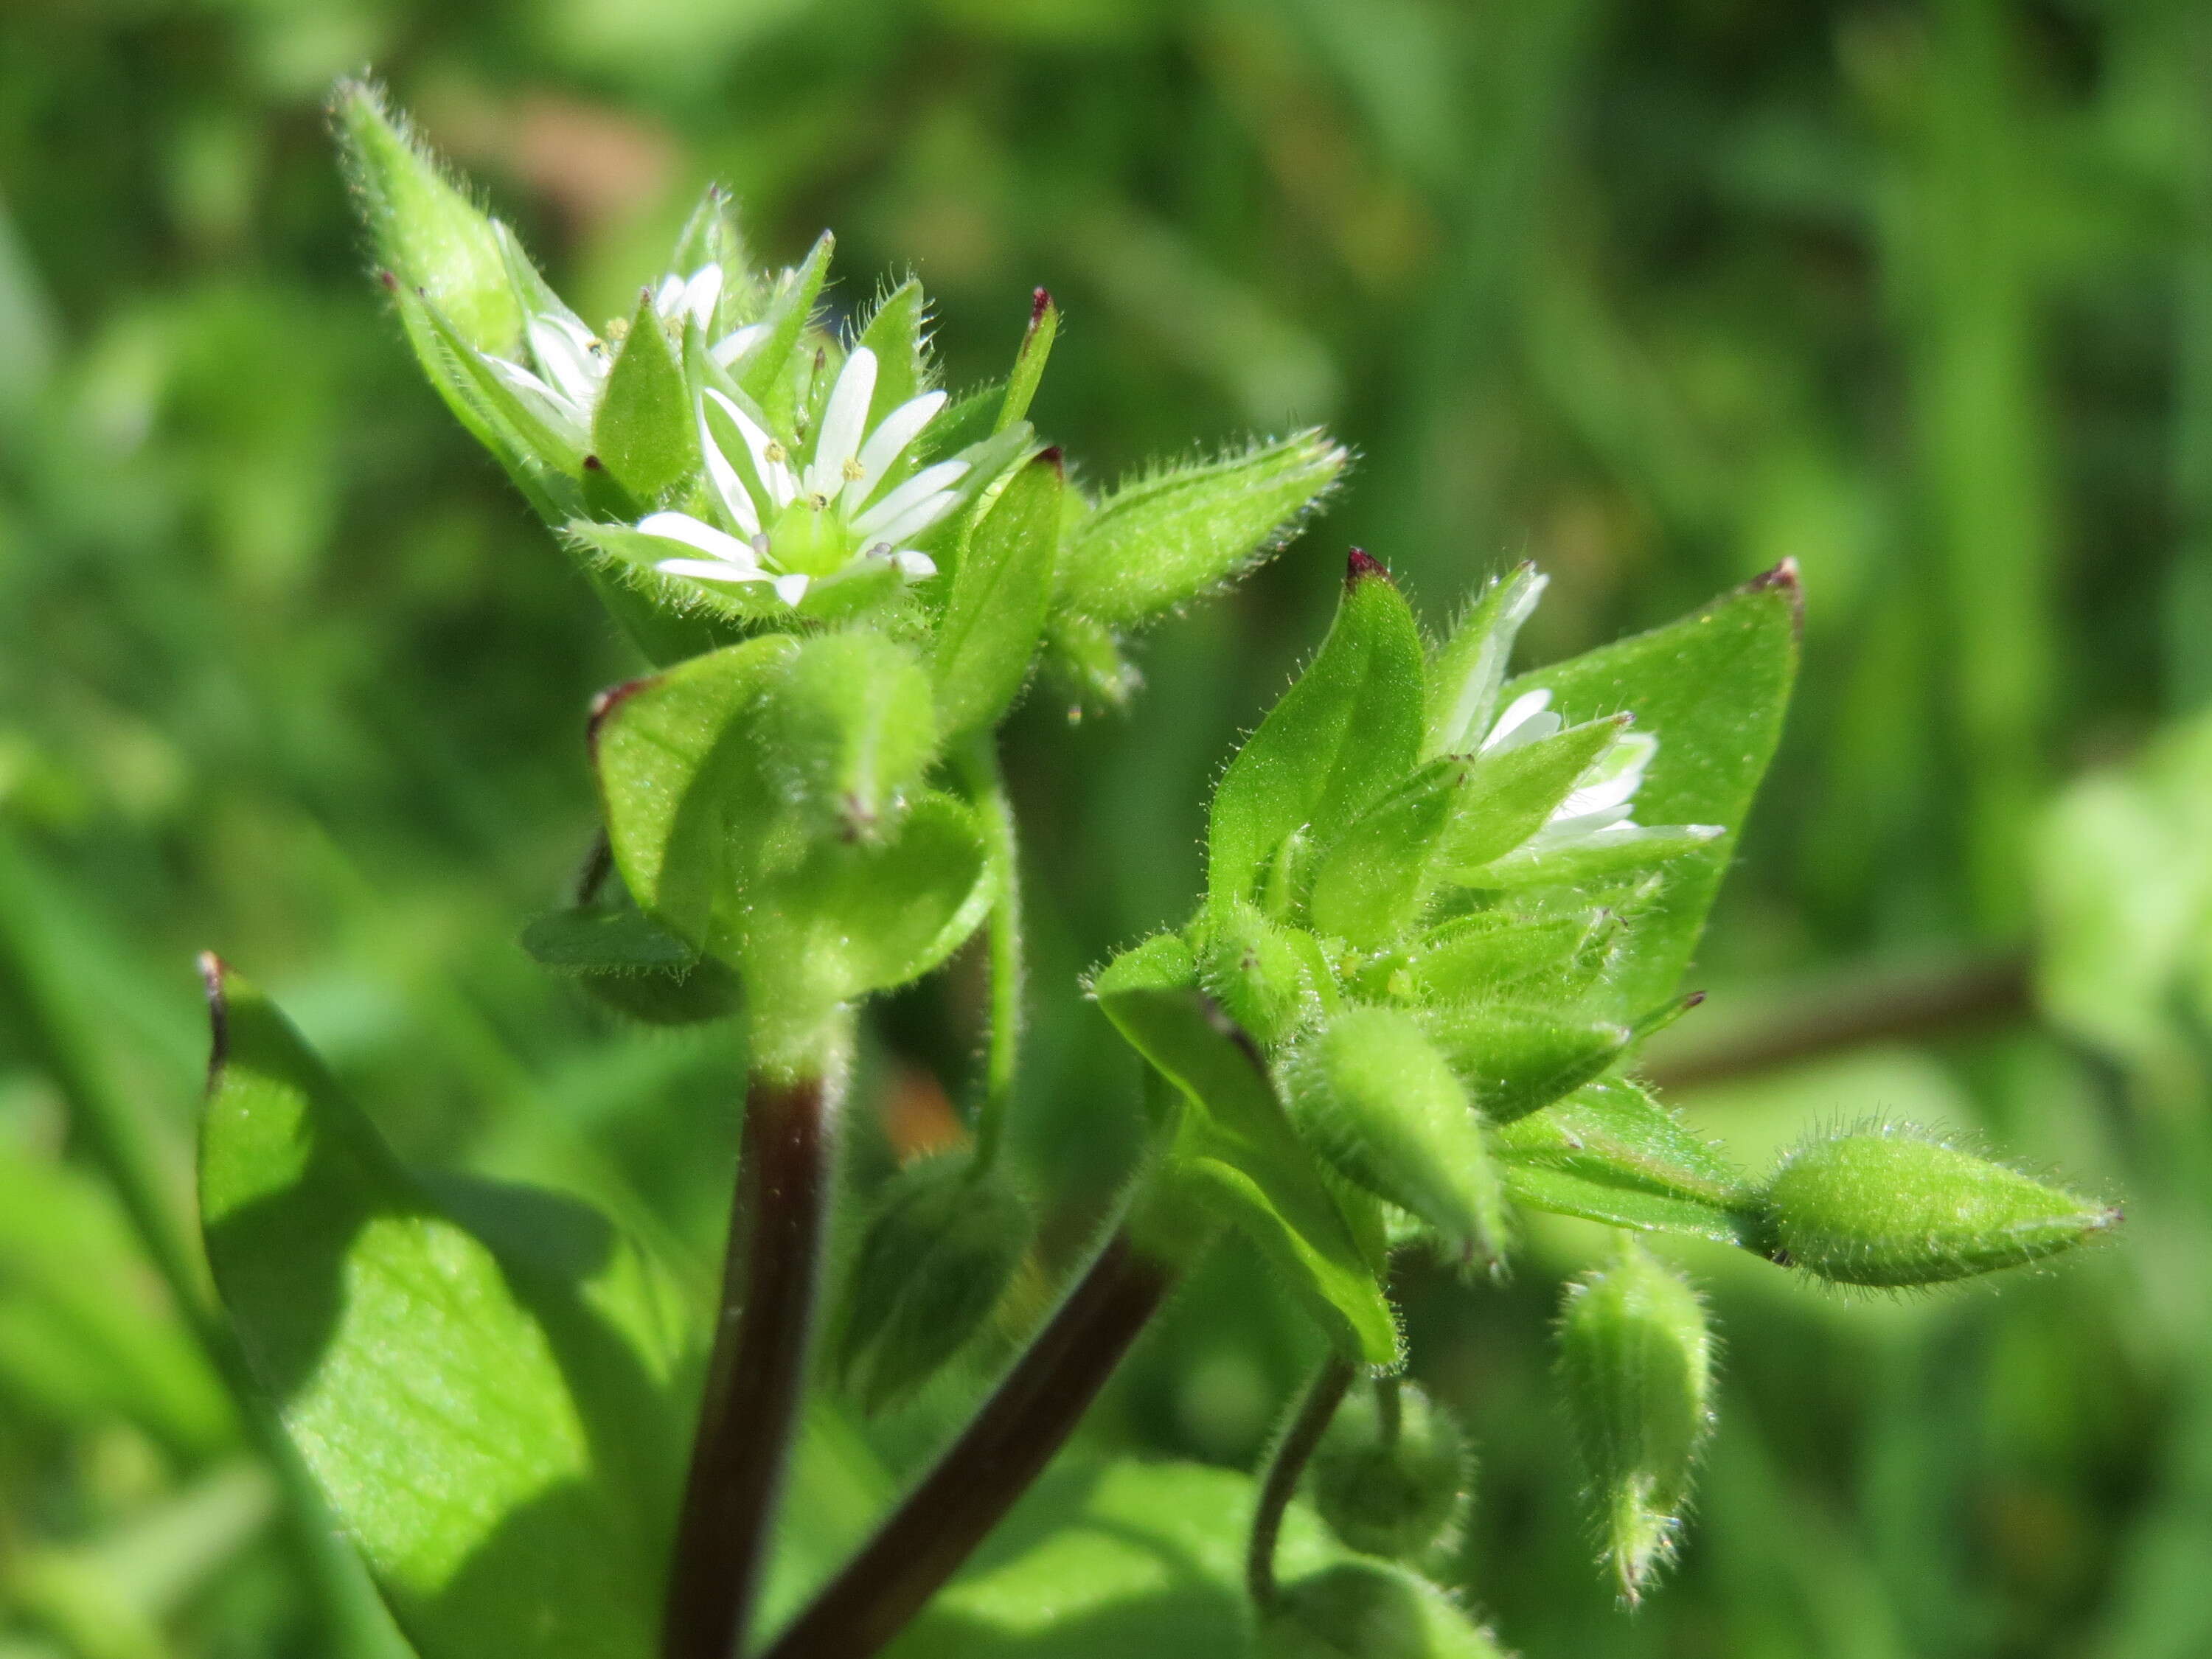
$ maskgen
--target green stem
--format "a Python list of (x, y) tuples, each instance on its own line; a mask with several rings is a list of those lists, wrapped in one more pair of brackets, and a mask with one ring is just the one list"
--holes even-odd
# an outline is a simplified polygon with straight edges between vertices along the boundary
[(1382, 1444), (1387, 1449), (1395, 1447), (1401, 1433), (1403, 1413), (1400, 1377), (1394, 1376), (1376, 1378), (1374, 1384), (1377, 1411), (1378, 1432)]
[(165, 1152), (143, 1113), (114, 1075), (81, 991), (83, 979), (57, 957), (46, 919), (53, 908), (44, 873), (21, 841), (0, 827), (0, 994), (13, 1005), (35, 1051), (61, 1093), (76, 1136), (103, 1172), (141, 1246), (160, 1276), (176, 1310), (231, 1396), (247, 1437), (279, 1477), (294, 1552), (313, 1585), (335, 1651), (356, 1659), (391, 1659), (404, 1651), (357, 1559), (339, 1536), (317, 1487), (252, 1382), (242, 1352), (221, 1315), (191, 1227), (183, 1188), (170, 1173), (176, 1157)]
[(958, 750), (957, 763), (974, 803), (981, 809), (988, 856), (999, 874), (999, 891), (987, 925), (990, 973), (989, 1025), (985, 1094), (975, 1121), (974, 1168), (979, 1174), (993, 1166), (1000, 1151), (1017, 1076), (1022, 1024), (1023, 959), (1017, 825), (992, 734), (987, 732), (975, 734)]
[(1292, 1418), (1272, 1452), (1261, 1491), (1250, 1535), (1247, 1558), (1247, 1585), (1254, 1603), (1263, 1610), (1273, 1603), (1276, 1592), (1274, 1562), (1282, 1520), (1305, 1468), (1355, 1377), (1352, 1365), (1333, 1351), (1313, 1376)]

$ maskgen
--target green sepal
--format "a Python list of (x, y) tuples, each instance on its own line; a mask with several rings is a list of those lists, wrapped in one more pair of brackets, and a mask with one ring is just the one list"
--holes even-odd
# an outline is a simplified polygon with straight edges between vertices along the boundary
[(1600, 1077), (1624, 1055), (1637, 1033), (1629, 1026), (1566, 1011), (1504, 1002), (1421, 1010), (1421, 1021), (1471, 1093), (1476, 1105), (1493, 1123), (1505, 1124), (1543, 1108)]
[(984, 1327), (1010, 1285), (1031, 1236), (1027, 1202), (1001, 1174), (978, 1170), (965, 1154), (946, 1153), (919, 1160), (895, 1176), (863, 1236), (852, 1267), (848, 1297), (835, 1344), (835, 1364), (842, 1384), (871, 1414), (896, 1403), (929, 1381)]
[(1760, 1196), (1753, 1183), (1640, 1087), (1626, 1080), (1610, 1079), (1585, 1086), (1549, 1108), (1499, 1127), (1494, 1141), (1510, 1195), (1528, 1207), (1637, 1230), (1698, 1237), (1764, 1253), (1769, 1247)]
[(653, 1650), (682, 1456), (672, 1425), (681, 1305), (647, 1263), (600, 1216), (567, 1197), (473, 1182), (421, 1180), (405, 1171), (272, 1004), (210, 959), (216, 1050), (200, 1147), (200, 1203), (210, 1262), (251, 1369), (404, 1632), (423, 1659), (639, 1655)]
[(1619, 915), (1603, 910), (1555, 915), (1490, 909), (1453, 919), (1425, 934), (1407, 953), (1404, 969), (1407, 999), (1429, 1003), (1474, 1003), (1519, 998), (1568, 1000), (1588, 990), (1601, 973), (1608, 945), (1622, 929)]
[(575, 441), (548, 423), (492, 368), (483, 354), (472, 347), (449, 318), (418, 289), (402, 301), (404, 314), (410, 298), (432, 337), (457, 374), (466, 396), (520, 459), (510, 463), (502, 447), (493, 447), (517, 483), (535, 501), (541, 493), (556, 501), (561, 499), (540, 478), (547, 471), (568, 482), (572, 491), (585, 455)]
[(1310, 430), (1209, 462), (1166, 469), (1123, 484), (1071, 533), (1062, 559), (1060, 603), (1067, 609), (1115, 627), (1139, 623), (1226, 581), (1287, 541), (1305, 515), (1331, 488), (1346, 465), (1347, 453), (1318, 430)]
[(1626, 721), (1613, 719), (1586, 722), (1540, 739), (1475, 757), (1466, 785), (1456, 795), (1458, 805), (1442, 854), (1455, 880), (1522, 845), (1544, 825), (1587, 771), (1621, 735)]
[(825, 281), (834, 245), (833, 235), (824, 230), (799, 265), (784, 272), (776, 282), (760, 320), (767, 328), (767, 334), (741, 365), (737, 385), (768, 418), (770, 431), (789, 432), (799, 409), (800, 363), (794, 360)]
[(1650, 1006), (1671, 995), (1690, 959), (1742, 822), (1778, 741), (1797, 663), (1800, 597), (1794, 565), (1787, 562), (1674, 623), (1522, 677), (1503, 690), (1506, 698), (1538, 687), (1554, 692), (1553, 708), (1571, 722), (1625, 712), (1661, 742), (1636, 798), (1636, 819), (1649, 825), (1717, 825), (1728, 833), (1671, 860), (1660, 895), (1638, 916), (1616, 972), (1626, 1006)]
[(1533, 563), (1524, 562), (1504, 577), (1490, 580), (1434, 655), (1430, 666), (1422, 757), (1474, 752), (1488, 734), (1516, 636), (1540, 596), (1547, 579), (1538, 574)]
[(1444, 757), (1421, 767), (1328, 841), (1312, 873), (1307, 908), (1314, 929), (1363, 950), (1376, 950), (1397, 939), (1419, 920), (1436, 886), (1438, 848), (1463, 807), (1470, 779), (1480, 769), (1465, 757)]
[(1103, 623), (1063, 611), (1055, 611), (1048, 621), (1046, 667), (1054, 683), (1070, 697), (1072, 720), (1084, 713), (1121, 709), (1127, 705), (1140, 684), (1140, 675), (1128, 660), (1114, 630)]
[(951, 457), (991, 437), (998, 430), (997, 417), (1004, 404), (1006, 386), (994, 380), (969, 389), (954, 397), (915, 441), (912, 452), (917, 469)]
[(1467, 1091), (1413, 1015), (1402, 1010), (1369, 1005), (1346, 1007), (1295, 1045), (1278, 1066), (1282, 1094), (1303, 1141), (1346, 1179), (1415, 1216), (1438, 1237), (1461, 1263), (1501, 1264), (1507, 1244), (1508, 1224), (1501, 1177), (1480, 1118), (1472, 1110)]
[(1288, 836), (1309, 823), (1328, 827), (1348, 822), (1412, 769), (1419, 745), (1424, 669), (1419, 631), (1403, 597), (1384, 573), (1363, 555), (1356, 558), (1333, 625), (1315, 659), (1233, 758), (1215, 793), (1209, 817), (1207, 884), (1211, 900), (1251, 896), (1256, 879)]
[(687, 277), (709, 264), (720, 269), (724, 279), (706, 334), (714, 341), (757, 314), (763, 298), (727, 191), (720, 184), (709, 185), (675, 240), (668, 262), (669, 271)]
[(1045, 289), (1035, 290), (1031, 315), (997, 410), (992, 430), (1002, 430), (1026, 418), (1036, 392), (1041, 381), (1059, 327), (1060, 313)]
[(592, 450), (612, 476), (641, 505), (655, 502), (676, 484), (696, 474), (702, 464), (693, 412), (684, 370), (649, 295), (641, 301), (614, 361), (592, 421)]
[(905, 796), (918, 787), (938, 750), (939, 732), (927, 672), (913, 647), (872, 630), (855, 629), (806, 638), (788, 659), (768, 694), (760, 743), (763, 769), (780, 796), (809, 822), (839, 836), (869, 837), (894, 818)]
[(1123, 954), (1094, 977), (1091, 993), (1119, 1031), (1177, 1091), (1186, 1106), (1161, 1177), (1237, 1224), (1274, 1263), (1340, 1348), (1359, 1364), (1394, 1365), (1400, 1352), (1396, 1322), (1361, 1246), (1287, 1119), (1256, 1045), (1198, 988), (1196, 963), (1182, 940), (1163, 934)]
[(1887, 1126), (1814, 1140), (1786, 1158), (1764, 1192), (1777, 1259), (1837, 1284), (1896, 1287), (1944, 1282), (2031, 1263), (2066, 1252), (2118, 1225), (2120, 1212), (1904, 1127)]
[(561, 525), (563, 541), (592, 580), (604, 602), (650, 661), (666, 667), (737, 641), (765, 623), (788, 618), (791, 614), (763, 583), (725, 586), (690, 581), (665, 574), (656, 568), (659, 560), (681, 556), (687, 550), (626, 525), (573, 518)]
[(1726, 833), (1717, 825), (1639, 825), (1632, 829), (1617, 827), (1558, 847), (1522, 848), (1480, 867), (1457, 872), (1458, 878), (1469, 886), (1507, 891), (1534, 887), (1564, 886), (1581, 887), (1630, 881), (1650, 875), (1679, 859), (1711, 847)]
[[(932, 377), (927, 350), (927, 304), (920, 282), (911, 276), (881, 299), (858, 336), (856, 344), (871, 351), (877, 357), (877, 374), (864, 429), (871, 430), (894, 409), (927, 390)], [(902, 465), (891, 476), (894, 479), (910, 468), (910, 457), (902, 457)]]
[(495, 224), (454, 184), (404, 118), (389, 110), (380, 90), (360, 80), (341, 81), (331, 99), (331, 116), (345, 159), (348, 179), (380, 260), (407, 289), (421, 291), (456, 325), (463, 338), (474, 348), (511, 358), (520, 345), (526, 319)]
[(1018, 696), (1042, 636), (1051, 598), (1066, 480), (1060, 453), (1048, 449), (1015, 474), (976, 526), (958, 563), (936, 639), (932, 668), (939, 722), (949, 736), (988, 728), (1000, 719)]
[(1598, 1528), (1623, 1598), (1632, 1603), (1674, 1553), (1698, 1454), (1710, 1431), (1714, 1346), (1703, 1304), (1687, 1282), (1624, 1235), (1616, 1261), (1568, 1286), (1559, 1324), (1559, 1370), (1563, 1393), (1589, 1472)]
[(620, 1012), (655, 1025), (684, 1025), (724, 1018), (735, 1011), (739, 998), (736, 979), (728, 969), (635, 909), (590, 907), (554, 913), (535, 919), (520, 935), (522, 946), (547, 970), (574, 980), (592, 997)]

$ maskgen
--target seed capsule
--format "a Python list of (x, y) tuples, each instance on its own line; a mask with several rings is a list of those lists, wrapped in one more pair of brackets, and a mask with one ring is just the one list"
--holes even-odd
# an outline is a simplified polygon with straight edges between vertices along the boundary
[(1386, 1381), (1371, 1392), (1357, 1393), (1341, 1407), (1312, 1461), (1312, 1498), (1325, 1521), (1347, 1546), (1365, 1553), (1402, 1559), (1418, 1556), (1443, 1536), (1462, 1511), (1469, 1483), (1470, 1462), (1458, 1424), (1415, 1386)]
[(1257, 1659), (1507, 1659), (1488, 1632), (1473, 1624), (1440, 1589), (1402, 1568), (1374, 1560), (1341, 1563), (1285, 1586), (1262, 1617)]
[(1671, 1558), (1689, 1496), (1695, 1460), (1710, 1427), (1713, 1344), (1702, 1302), (1686, 1281), (1626, 1237), (1615, 1262), (1568, 1285), (1559, 1327), (1559, 1373), (1590, 1477), (1603, 1548), (1626, 1600), (1634, 1603), (1646, 1582)]
[(1776, 1241), (1775, 1257), (1835, 1283), (1892, 1287), (1938, 1283), (2029, 1263), (2069, 1249), (2118, 1224), (2120, 1212), (1903, 1127), (1885, 1127), (1815, 1141), (1787, 1158), (1766, 1188), (1765, 1204)]

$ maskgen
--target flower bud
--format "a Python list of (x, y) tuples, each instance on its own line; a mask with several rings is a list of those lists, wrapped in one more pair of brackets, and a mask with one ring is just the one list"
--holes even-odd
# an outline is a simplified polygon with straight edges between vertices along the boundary
[(1883, 1127), (1815, 1141), (1787, 1158), (1767, 1187), (1765, 1202), (1775, 1239), (1775, 1258), (1833, 1282), (1890, 1287), (1939, 1283), (2035, 1261), (2072, 1248), (2117, 1224), (2120, 1212), (1903, 1127)]
[(1346, 1008), (1291, 1051), (1281, 1071), (1291, 1115), (1309, 1145), (1349, 1180), (1404, 1209), (1442, 1235), (1463, 1261), (1480, 1258), (1494, 1265), (1502, 1256), (1508, 1229), (1501, 1176), (1465, 1090), (1412, 1014), (1392, 1007), (1358, 1006)]
[(1633, 1603), (1651, 1576), (1671, 1558), (1689, 1495), (1694, 1462), (1710, 1426), (1713, 1343), (1701, 1301), (1686, 1281), (1626, 1237), (1616, 1262), (1568, 1285), (1559, 1328), (1559, 1371), (1590, 1477), (1601, 1535), (1624, 1598)]
[(408, 290), (419, 291), (450, 320), (470, 346), (498, 356), (513, 356), (523, 337), (524, 311), (511, 279), (498, 228), (450, 179), (407, 125), (386, 108), (378, 91), (362, 81), (342, 83), (332, 102), (332, 118), (346, 156), (349, 178), (380, 260)]
[(1471, 1622), (1441, 1589), (1403, 1568), (1377, 1561), (1344, 1562), (1285, 1585), (1264, 1613), (1255, 1652), (1259, 1659), (1506, 1659), (1488, 1632)]
[(900, 1172), (860, 1243), (835, 1360), (842, 1382), (872, 1413), (908, 1395), (933, 1376), (989, 1318), (1018, 1267), (1030, 1235), (1029, 1211), (1022, 1198), (1001, 1176), (978, 1170), (966, 1155), (945, 1154), (919, 1160)]
[(1302, 930), (1275, 922), (1249, 901), (1235, 897), (1207, 907), (1194, 930), (1194, 953), (1203, 986), (1231, 1018), (1264, 1047), (1272, 1048), (1319, 1016), (1334, 988), (1318, 943)]
[(1429, 675), (1422, 757), (1471, 752), (1488, 731), (1516, 636), (1540, 599), (1549, 579), (1537, 573), (1533, 563), (1524, 562), (1504, 577), (1487, 583), (1434, 658)]
[(1508, 1123), (1549, 1104), (1606, 1073), (1638, 1035), (1627, 1026), (1546, 1008), (1499, 1004), (1477, 1004), (1428, 1010), (1425, 1021), (1430, 1035), (1472, 1094), (1475, 1104), (1492, 1122)]
[(1460, 1514), (1469, 1483), (1470, 1466), (1464, 1438), (1456, 1423), (1414, 1385), (1386, 1381), (1345, 1401), (1311, 1461), (1311, 1496), (1324, 1520), (1346, 1545), (1365, 1553), (1402, 1559), (1413, 1558), (1434, 1545)]

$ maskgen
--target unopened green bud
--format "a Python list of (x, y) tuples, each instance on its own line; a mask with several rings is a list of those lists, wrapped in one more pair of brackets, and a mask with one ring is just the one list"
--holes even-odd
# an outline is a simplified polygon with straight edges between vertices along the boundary
[(921, 781), (937, 750), (938, 732), (929, 673), (911, 647), (877, 632), (856, 630), (809, 638), (799, 647), (772, 694), (769, 756), (770, 771), (805, 811), (836, 817), (851, 836), (872, 836)]
[(1347, 1400), (1338, 1412), (1311, 1462), (1312, 1498), (1323, 1518), (1346, 1546), (1366, 1553), (1403, 1559), (1418, 1556), (1441, 1539), (1462, 1511), (1470, 1480), (1469, 1460), (1463, 1435), (1456, 1423), (1414, 1385), (1387, 1380)]
[(1286, 1584), (1263, 1613), (1256, 1653), (1260, 1659), (1507, 1659), (1488, 1632), (1473, 1624), (1442, 1590), (1409, 1571), (1379, 1561), (1345, 1562)]
[(1306, 431), (1213, 461), (1166, 469), (1123, 484), (1070, 532), (1063, 552), (1061, 599), (1066, 609), (1113, 626), (1139, 623), (1218, 585), (1282, 544), (1334, 483), (1349, 460), (1346, 451), (1318, 431)]
[(871, 1413), (897, 1401), (928, 1381), (985, 1323), (1006, 1291), (1031, 1234), (1028, 1208), (1018, 1192), (994, 1173), (977, 1170), (965, 1154), (943, 1154), (918, 1161), (900, 1172), (863, 1239), (855, 1261), (836, 1360), (842, 1382)]
[(1514, 642), (1521, 627), (1539, 602), (1548, 580), (1525, 562), (1504, 577), (1488, 583), (1434, 657), (1429, 675), (1423, 757), (1473, 752), (1488, 732)]
[(1703, 1304), (1687, 1282), (1626, 1237), (1615, 1262), (1568, 1285), (1559, 1328), (1559, 1366), (1565, 1398), (1588, 1464), (1604, 1550), (1625, 1598), (1633, 1603), (1652, 1576), (1672, 1557), (1701, 1445), (1710, 1430), (1713, 1346)]
[(1775, 1240), (1775, 1258), (1836, 1283), (1904, 1287), (1955, 1279), (2036, 1261), (2073, 1248), (2118, 1224), (2120, 1212), (1903, 1127), (1885, 1127), (1814, 1141), (1786, 1158), (1767, 1187), (1765, 1203)]
[(1316, 1018), (1334, 1000), (1334, 987), (1319, 943), (1304, 931), (1273, 921), (1250, 902), (1237, 897), (1207, 907), (1194, 930), (1194, 951), (1203, 986), (1236, 1023), (1265, 1047), (1272, 1048)]
[(380, 261), (408, 290), (420, 292), (450, 320), (470, 346), (496, 356), (513, 356), (522, 337), (525, 319), (496, 226), (451, 179), (404, 119), (388, 109), (379, 90), (359, 80), (343, 82), (331, 101), (332, 118), (347, 160), (349, 176)]
[(1592, 982), (1603, 968), (1607, 948), (1620, 933), (1620, 918), (1613, 911), (1597, 910), (1552, 916), (1488, 910), (1457, 919), (1427, 933), (1410, 954), (1407, 968), (1411, 991), (1422, 1001), (1471, 1004), (1501, 995), (1544, 994), (1571, 995)]
[(1358, 1006), (1345, 1008), (1290, 1052), (1282, 1066), (1284, 1090), (1292, 1115), (1308, 1145), (1349, 1180), (1413, 1214), (1440, 1235), (1462, 1261), (1500, 1261), (1509, 1231), (1502, 1177), (1467, 1092), (1413, 1014), (1393, 1007)]

